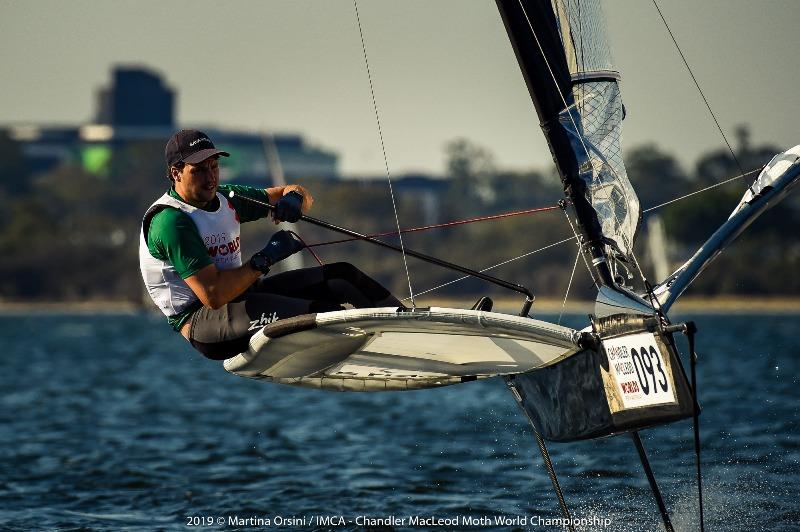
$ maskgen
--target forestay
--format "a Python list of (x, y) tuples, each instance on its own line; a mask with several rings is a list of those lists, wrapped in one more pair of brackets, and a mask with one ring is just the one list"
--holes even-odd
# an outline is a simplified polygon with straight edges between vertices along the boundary
[(267, 325), (251, 339), (248, 350), (225, 361), (224, 368), (235, 375), (279, 383), (341, 391), (384, 391), (428, 388), (453, 384), (500, 375), (517, 374), (553, 364), (579, 351), (580, 331), (533, 319), (490, 312), (435, 307), (401, 311), (391, 308), (357, 309), (299, 316)]

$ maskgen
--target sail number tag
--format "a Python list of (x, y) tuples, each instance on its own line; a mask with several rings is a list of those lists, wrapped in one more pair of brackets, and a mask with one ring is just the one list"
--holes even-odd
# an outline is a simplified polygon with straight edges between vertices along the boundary
[(639, 333), (630, 335), (602, 340), (609, 363), (609, 371), (615, 378), (617, 392), (625, 409), (649, 406), (676, 402), (669, 363), (660, 349), (653, 333)]

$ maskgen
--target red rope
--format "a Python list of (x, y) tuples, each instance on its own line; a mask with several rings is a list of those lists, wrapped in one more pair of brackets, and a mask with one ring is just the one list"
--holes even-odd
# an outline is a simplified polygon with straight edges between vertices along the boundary
[[(515, 216), (526, 214), (531, 214), (559, 209), (559, 206), (550, 206), (523, 210), (462, 220), (400, 230), (400, 233), (408, 233), (421, 231), (438, 228), (444, 228), (471, 223), (500, 219)], [(350, 238), (307, 245), (308, 248), (336, 244), (360, 240), (361, 238), (354, 237)], [(374, 238), (397, 235), (397, 230), (367, 236), (370, 238)]]
[(303, 239), (295, 232), (291, 230), (287, 231), (296, 237), (314, 257), (320, 266), (324, 265), (322, 261), (319, 257)]

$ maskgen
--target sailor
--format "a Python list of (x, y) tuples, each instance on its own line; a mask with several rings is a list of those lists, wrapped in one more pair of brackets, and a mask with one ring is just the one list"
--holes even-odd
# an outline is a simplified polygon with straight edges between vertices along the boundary
[(244, 198), (251, 198), (274, 205), (273, 222), (296, 222), (313, 204), (313, 196), (303, 186), (291, 185), (261, 189), (237, 185), (219, 185), (219, 158), (230, 156), (227, 152), (217, 149), (207, 135), (200, 131), (185, 129), (174, 134), (166, 144), (165, 153), (170, 189), (152, 204), (144, 216), (139, 249), (140, 268), (145, 285), (154, 302), (167, 317), (169, 324), (206, 357), (217, 360), (228, 358), (247, 349), (249, 338), (265, 325), (276, 320), (309, 313), (342, 310), (344, 304), (360, 307), (403, 306), (387, 289), (349, 263), (336, 263), (267, 276), (272, 266), (302, 249), (305, 245), (291, 232), (282, 230), (275, 233), (264, 248), (248, 260), (242, 261), (239, 224), (267, 217), (270, 210)]

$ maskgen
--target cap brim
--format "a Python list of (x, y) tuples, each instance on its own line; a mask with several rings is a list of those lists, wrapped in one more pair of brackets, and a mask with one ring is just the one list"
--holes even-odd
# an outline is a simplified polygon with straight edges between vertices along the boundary
[(230, 155), (229, 153), (224, 151), (213, 148), (203, 150), (199, 151), (183, 159), (183, 162), (190, 164), (197, 164), (204, 161), (209, 158), (213, 156), (222, 156), (229, 157)]

